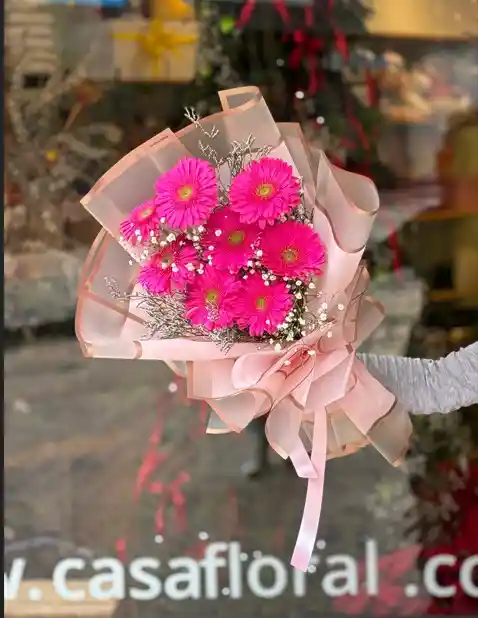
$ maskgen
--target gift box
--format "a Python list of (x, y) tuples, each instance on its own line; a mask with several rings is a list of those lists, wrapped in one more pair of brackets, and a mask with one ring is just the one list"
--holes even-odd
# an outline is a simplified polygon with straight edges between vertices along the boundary
[(147, 19), (139, 17), (125, 17), (115, 20), (110, 20), (108, 24), (112, 44), (113, 72), (113, 77), (122, 81), (145, 82), (155, 81), (181, 83), (194, 80), (196, 69), (197, 50), (199, 38), (199, 24), (196, 20), (174, 21), (163, 21), (159, 19)]

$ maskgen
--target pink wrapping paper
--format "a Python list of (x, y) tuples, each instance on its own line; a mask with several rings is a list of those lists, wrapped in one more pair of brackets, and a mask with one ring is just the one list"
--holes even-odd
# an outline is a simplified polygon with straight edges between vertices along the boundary
[(309, 303), (309, 310), (316, 314), (321, 303), (327, 302), (330, 324), (277, 352), (267, 344), (237, 343), (225, 354), (214, 342), (198, 339), (146, 339), (145, 315), (132, 300), (128, 306), (112, 297), (104, 278), (115, 279), (123, 293), (134, 291), (139, 264), (133, 247), (121, 247), (117, 240), (120, 223), (136, 204), (153, 197), (155, 179), (185, 156), (201, 157), (197, 141), (207, 141), (196, 127), (190, 126), (175, 134), (167, 129), (128, 154), (100, 179), (82, 202), (103, 227), (86, 261), (80, 283), (76, 323), (76, 333), (85, 355), (92, 357), (160, 360), (167, 362), (173, 370), (188, 378), (188, 396), (207, 401), (212, 409), (207, 430), (211, 433), (241, 432), (254, 418), (267, 414), (266, 435), (271, 446), (282, 458), (290, 457), (299, 477), (308, 478), (308, 489), (302, 522), (292, 560), (295, 567), (306, 571), (314, 545), (320, 516), (326, 459), (347, 455), (371, 443), (393, 465), (399, 465), (408, 447), (412, 427), (408, 414), (388, 391), (370, 375), (355, 354), (356, 348), (376, 327), (383, 318), (382, 306), (366, 295), (368, 275), (361, 259), (379, 204), (377, 189), (370, 180), (332, 166), (323, 152), (309, 150), (298, 125), (275, 123), (258, 88), (248, 87), (219, 93), (224, 111), (201, 121), (207, 131), (216, 126), (220, 132), (213, 145), (220, 156), (227, 154), (232, 140), (243, 141), (252, 133), (256, 139), (253, 147), (272, 146), (269, 156), (286, 160), (303, 179), (306, 206), (313, 215), (313, 224), (327, 248), (327, 264), (323, 274), (315, 283), (323, 294)]

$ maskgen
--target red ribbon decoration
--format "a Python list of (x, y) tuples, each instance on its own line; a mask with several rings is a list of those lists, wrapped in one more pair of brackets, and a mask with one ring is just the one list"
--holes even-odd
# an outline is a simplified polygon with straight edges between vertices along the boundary
[(304, 14), (305, 24), (307, 28), (312, 28), (313, 22), (313, 9), (311, 5), (304, 7)]
[(290, 22), (290, 16), (285, 0), (273, 0), (273, 6), (277, 12), (280, 16), (284, 24), (285, 23), (286, 24)]
[(289, 66), (293, 69), (298, 69), (302, 61), (306, 62), (309, 72), (308, 95), (314, 95), (323, 83), (323, 74), (318, 61), (317, 54), (324, 48), (324, 42), (320, 39), (310, 34), (304, 30), (296, 30), (291, 34), (294, 45), (293, 49), (289, 56)]
[[(335, 46), (344, 61), (349, 60), (349, 49), (347, 39), (345, 35), (336, 24), (334, 14), (335, 0), (328, 0), (328, 7), (329, 17), (335, 39)], [(349, 99), (345, 105), (345, 112), (348, 119), (355, 131), (363, 148), (366, 150), (370, 150), (370, 141), (360, 121), (354, 112)]]
[(365, 72), (367, 93), (367, 97), (369, 106), (372, 107), (376, 106), (378, 103), (378, 94), (375, 80), (374, 79), (371, 71), (368, 67)]
[(337, 25), (333, 13), (335, 4), (335, 0), (328, 0), (328, 5), (329, 17), (335, 39), (335, 44), (338, 51), (344, 60), (348, 60), (349, 56), (349, 52), (348, 43), (346, 37)]
[(240, 29), (244, 28), (250, 20), (255, 9), (256, 4), (256, 0), (245, 0), (245, 1), (241, 9), (239, 17), (236, 23), (236, 28)]
[(392, 252), (392, 267), (394, 272), (398, 279), (403, 280), (403, 274), (401, 268), (401, 260), (400, 256), (401, 252), (399, 237), (397, 231), (392, 231), (389, 236), (388, 240), (390, 248)]
[[(241, 9), (239, 17), (236, 23), (236, 27), (240, 29), (244, 28), (250, 20), (255, 9), (257, 0), (245, 0), (245, 1)], [(273, 6), (282, 19), (283, 23), (290, 23), (290, 15), (285, 0), (273, 0)]]

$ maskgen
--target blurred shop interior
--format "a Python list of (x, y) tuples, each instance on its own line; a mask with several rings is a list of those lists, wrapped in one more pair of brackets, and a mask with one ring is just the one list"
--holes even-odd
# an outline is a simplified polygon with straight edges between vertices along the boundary
[[(372, 277), (371, 292), (385, 307), (387, 318), (364, 345), (364, 352), (438, 358), (478, 339), (478, 0), (273, 0), (197, 0), (99, 0), (92, 2), (49, 0), (5, 0), (4, 176), (5, 326), (12, 349), (60, 334), (72, 337), (79, 269), (100, 227), (78, 203), (99, 177), (123, 155), (166, 127), (176, 130), (186, 125), (183, 108), (193, 105), (202, 117), (220, 109), (217, 91), (249, 83), (259, 86), (276, 120), (300, 123), (308, 143), (325, 151), (333, 164), (371, 177), (381, 192), (381, 209), (365, 254)], [(409, 490), (423, 507), (444, 494), (455, 496), (469, 525), (475, 512), (478, 463), (478, 409), (465, 409), (450, 418), (416, 418), (417, 446), (409, 458), (426, 462), (420, 473), (410, 473)], [(449, 531), (449, 512), (440, 520), (423, 508), (415, 530), (426, 553), (447, 542), (454, 552), (455, 533)], [(237, 461), (249, 477), (267, 478), (267, 449), (260, 424), (253, 433), (251, 450)], [(436, 606), (449, 615), (478, 615), (477, 598), (457, 608), (436, 598)], [(464, 458), (469, 472), (459, 496), (446, 473), (459, 471)], [(10, 455), (18, 474), (17, 453), (9, 453), (5, 462), (8, 481)], [(11, 401), (23, 400), (16, 381)], [(135, 457), (140, 458), (142, 446), (138, 443)], [(16, 432), (13, 420), (6, 432)], [(41, 448), (32, 437), (31, 448)]]

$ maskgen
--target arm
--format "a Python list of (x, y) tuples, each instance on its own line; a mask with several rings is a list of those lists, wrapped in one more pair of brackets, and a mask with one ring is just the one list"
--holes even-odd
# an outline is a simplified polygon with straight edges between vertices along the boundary
[(478, 403), (478, 342), (438, 360), (420, 359), (363, 354), (358, 354), (358, 358), (363, 361), (370, 373), (395, 395), (400, 402), (407, 406), (412, 414), (430, 414), (434, 412), (447, 413), (457, 409)]

